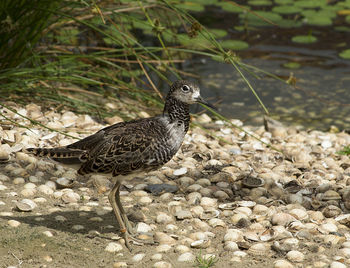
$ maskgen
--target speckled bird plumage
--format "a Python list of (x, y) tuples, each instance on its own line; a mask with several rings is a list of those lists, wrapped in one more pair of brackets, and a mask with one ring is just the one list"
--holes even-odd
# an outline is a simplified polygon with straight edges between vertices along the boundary
[[(193, 103), (198, 102), (207, 104), (200, 96), (199, 88), (191, 82), (182, 80), (174, 82), (170, 89), (166, 99), (164, 109), (162, 114), (154, 117), (118, 123), (102, 129), (96, 133), (70, 145), (64, 147), (52, 148), (35, 148), (27, 149), (28, 152), (38, 156), (48, 157), (53, 160), (67, 165), (71, 164), (78, 167), (78, 173), (82, 175), (93, 173), (100, 173), (117, 177), (119, 181), (126, 175), (132, 174), (138, 172), (145, 172), (158, 169), (172, 158), (179, 149), (189, 128), (190, 117), (189, 112), (189, 105)], [(119, 187), (115, 194), (119, 200)]]

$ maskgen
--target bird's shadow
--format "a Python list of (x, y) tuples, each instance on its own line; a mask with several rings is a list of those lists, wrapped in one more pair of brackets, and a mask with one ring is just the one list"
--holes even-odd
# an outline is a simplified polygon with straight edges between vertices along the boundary
[[(19, 214), (18, 215), (8, 216), (0, 216), (1, 219), (11, 220), (15, 220), (33, 227), (45, 227), (53, 230), (75, 234), (84, 234), (88, 235), (95, 231), (99, 232), (101, 234), (118, 234), (119, 227), (112, 212), (109, 212), (103, 215), (98, 215), (93, 211), (84, 212), (86, 211), (71, 211), (60, 211), (47, 214), (34, 215), (30, 212), (14, 212)], [(58, 215), (63, 220), (62, 216), (66, 219), (62, 221), (55, 219)], [(75, 228), (79, 225), (85, 228)]]

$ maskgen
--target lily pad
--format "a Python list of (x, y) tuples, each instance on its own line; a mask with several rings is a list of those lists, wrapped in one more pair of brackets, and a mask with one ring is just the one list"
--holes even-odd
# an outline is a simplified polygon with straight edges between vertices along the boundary
[(204, 6), (202, 4), (191, 2), (184, 2), (180, 4), (177, 4), (176, 6), (177, 8), (186, 10), (187, 11), (201, 12), (204, 11)]
[(290, 19), (284, 19), (278, 22), (278, 26), (282, 27), (283, 28), (294, 28), (299, 27), (303, 24), (302, 23), (301, 21), (297, 21)]
[(250, 13), (245, 14), (241, 14), (239, 15), (240, 19), (244, 21), (245, 22), (247, 21), (250, 26), (273, 26), (272, 24), (264, 20), (263, 19), (263, 18), (268, 20), (274, 23), (279, 24), (279, 20), (280, 21), (283, 19), (281, 15), (272, 12), (264, 11), (257, 11), (255, 12), (257, 15)]
[(299, 1), (295, 1), (294, 4), (295, 6), (303, 8), (315, 8), (320, 7), (326, 5), (327, 5), (327, 0), (301, 0)]
[(293, 42), (298, 43), (303, 43), (307, 44), (309, 43), (313, 43), (317, 41), (317, 38), (315, 36), (309, 35), (297, 35), (299, 36), (294, 36), (292, 39)]
[(249, 6), (250, 5), (257, 6), (268, 6), (272, 5), (272, 2), (268, 0), (250, 0), (252, 1), (248, 1)]
[(350, 27), (344, 26), (337, 26), (333, 28), (336, 29), (334, 30), (341, 32), (350, 32)]
[(281, 5), (291, 4), (295, 1), (293, 0), (275, 0), (275, 3)]
[(285, 5), (281, 6), (276, 6), (271, 10), (274, 12), (281, 14), (292, 14), (299, 13), (302, 9), (296, 6), (290, 6)]
[(340, 57), (345, 59), (349, 59), (350, 61), (350, 49), (347, 49), (345, 50), (340, 53), (339, 54)]
[[(244, 10), (244, 9), (236, 5), (232, 4), (229, 2), (221, 2), (217, 5), (219, 6), (225, 11), (235, 13), (241, 13), (246, 10)], [(243, 7), (245, 7), (244, 5)]]
[(227, 31), (220, 29), (210, 29), (209, 32), (213, 34), (215, 37), (216, 38), (222, 38), (226, 36), (227, 35)]
[(223, 48), (235, 50), (241, 50), (245, 49), (249, 47), (249, 44), (243, 41), (239, 40), (226, 40), (219, 43), (221, 44)]
[(301, 66), (301, 64), (297, 62), (287, 62), (289, 63), (285, 63), (284, 62), (283, 67), (290, 69), (299, 69)]
[(345, 21), (350, 24), (350, 15), (349, 15), (345, 17)]
[(314, 15), (316, 16), (307, 17), (307, 22), (309, 25), (322, 26), (331, 26), (332, 24), (332, 19), (328, 17), (325, 17), (321, 15)]

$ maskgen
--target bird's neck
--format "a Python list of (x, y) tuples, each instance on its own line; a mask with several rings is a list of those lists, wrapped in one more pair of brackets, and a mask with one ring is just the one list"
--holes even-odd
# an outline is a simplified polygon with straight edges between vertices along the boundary
[(170, 97), (169, 96), (166, 100), (163, 112), (164, 115), (168, 115), (170, 119), (170, 122), (177, 122), (179, 126), (180, 125), (184, 124), (185, 129), (186, 133), (189, 127), (190, 118), (189, 111), (189, 104), (184, 103), (174, 98)]

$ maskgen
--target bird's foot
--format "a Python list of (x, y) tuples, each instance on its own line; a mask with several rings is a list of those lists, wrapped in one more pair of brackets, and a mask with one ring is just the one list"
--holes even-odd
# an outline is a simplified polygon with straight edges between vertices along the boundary
[(121, 235), (125, 242), (126, 247), (128, 248), (131, 253), (132, 250), (130, 245), (130, 241), (133, 244), (140, 246), (147, 245), (153, 245), (157, 244), (156, 242), (148, 240), (141, 239), (135, 238), (135, 234), (131, 234), (126, 230), (128, 229), (124, 229), (122, 230), (121, 231)]

